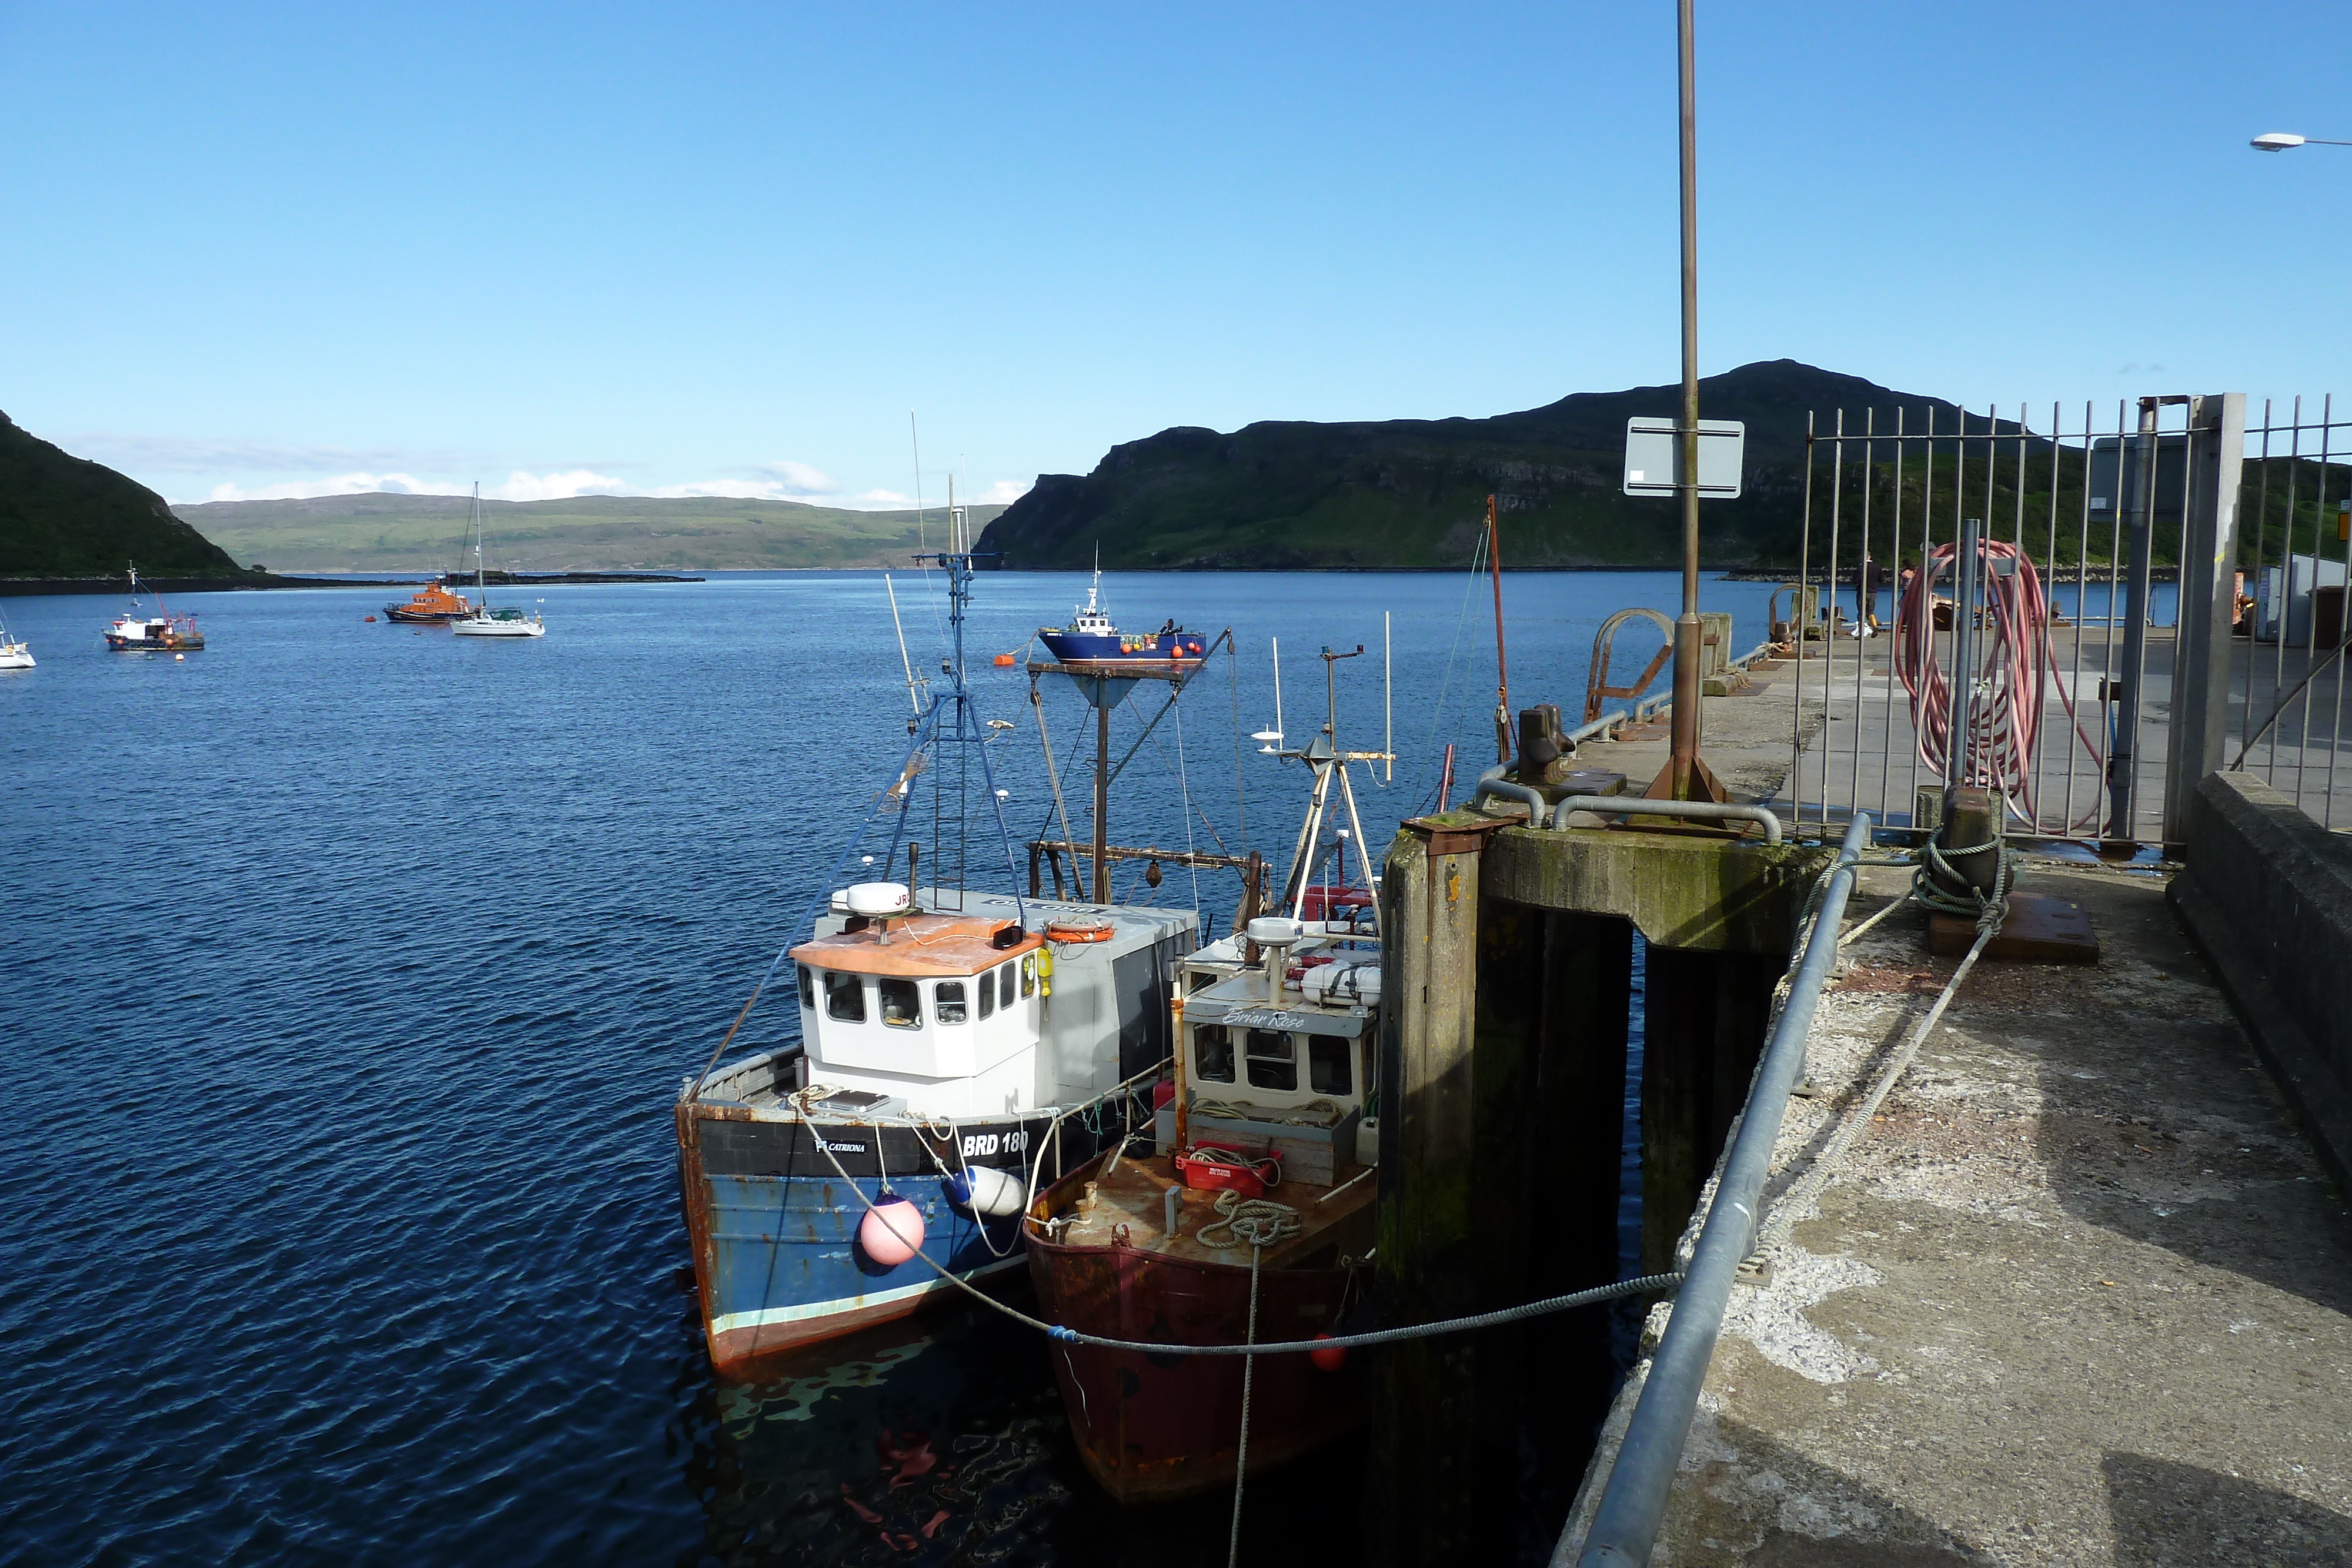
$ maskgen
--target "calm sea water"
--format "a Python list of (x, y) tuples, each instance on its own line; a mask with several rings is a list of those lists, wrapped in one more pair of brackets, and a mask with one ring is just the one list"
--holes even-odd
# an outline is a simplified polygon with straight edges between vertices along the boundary
[[(185, 596), (212, 645), (184, 659), (106, 653), (99, 633), (120, 598), (0, 599), (41, 665), (0, 677), (0, 915), (8, 979), (0, 995), (0, 1558), (26, 1562), (1197, 1563), (1223, 1552), (1227, 1502), (1123, 1513), (1095, 1496), (1070, 1452), (1044, 1349), (1021, 1332), (958, 1310), (824, 1350), (757, 1388), (717, 1385), (702, 1354), (678, 1207), (668, 1112), (898, 763), (908, 697), (880, 575), (805, 574), (543, 591), (544, 641), (493, 643), (362, 620), (387, 594), (358, 590)], [(1286, 852), (1303, 805), (1302, 777), (1234, 739), (1275, 721), (1270, 636), (1281, 638), (1285, 727), (1303, 741), (1326, 710), (1321, 646), (1367, 652), (1336, 665), (1342, 742), (1379, 747), (1383, 611), (1392, 625), (1396, 779), (1363, 792), (1364, 837), (1377, 847), (1432, 797), (1444, 743), (1460, 741), (1468, 779), (1487, 755), (1495, 662), (1486, 587), (1461, 576), (1239, 574), (1109, 578), (1108, 601), (1129, 625), (1234, 626), (1242, 659), (1212, 667), (1139, 749), (1114, 792), (1113, 837)], [(985, 664), (1083, 597), (1083, 579), (1008, 573), (983, 578), (971, 641), (984, 711), (1013, 722), (991, 750), (1016, 837), (1042, 827), (1051, 800), (1023, 676)], [(1676, 602), (1663, 573), (1507, 577), (1512, 695), (1578, 708), (1593, 628), (1613, 609)], [(1355, 1561), (1356, 1461), (1346, 1450), (1252, 1490), (1247, 1539), (1297, 1562)], [(937, 673), (943, 620), (936, 576), (896, 580), (916, 674)], [(1742, 649), (1759, 640), (1767, 584), (1707, 583), (1707, 605), (1738, 612)], [(1192, 878), (1172, 870), (1155, 892), (1129, 867), (1120, 895), (1190, 904)], [(1049, 689), (1046, 721), (1059, 747), (1080, 739), (1081, 706)], [(1200, 903), (1222, 929), (1235, 886), (1204, 875)], [(744, 1039), (788, 1039), (789, 1014), (761, 1011)], [(1114, 727), (1122, 751), (1143, 729), (1132, 708)], [(1002, 862), (1002, 844), (974, 838), (973, 863)]]

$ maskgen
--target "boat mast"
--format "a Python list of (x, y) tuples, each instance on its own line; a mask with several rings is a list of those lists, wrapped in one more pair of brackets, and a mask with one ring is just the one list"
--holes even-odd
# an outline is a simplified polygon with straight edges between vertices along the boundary
[[(918, 563), (937, 562), (947, 573), (951, 654), (943, 670), (950, 684), (948, 692), (934, 694), (927, 718), (933, 738), (976, 749), (981, 766), (983, 786), (1004, 847), (1006, 871), (1017, 874), (1012, 841), (987, 750), (988, 732), (978, 717), (966, 679), (965, 624), (977, 560), (996, 558), (962, 549), (917, 554)], [(1014, 896), (1020, 915), (1025, 921), (1025, 903), (1015, 881)], [(959, 798), (959, 834), (964, 835), (963, 809), (966, 802)], [(959, 879), (962, 874), (965, 856), (959, 851)], [(890, 859), (897, 855), (894, 841)]]

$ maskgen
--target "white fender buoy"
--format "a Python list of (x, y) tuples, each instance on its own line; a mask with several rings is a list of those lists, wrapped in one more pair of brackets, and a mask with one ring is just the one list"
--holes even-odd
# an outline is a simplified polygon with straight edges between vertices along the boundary
[(1024, 1185), (1013, 1175), (995, 1167), (969, 1166), (947, 1181), (947, 1191), (952, 1202), (970, 1212), (989, 1217), (1003, 1217), (1017, 1213), (1022, 1207), (1024, 1194)]
[(895, 1267), (912, 1259), (923, 1242), (926, 1228), (920, 1211), (910, 1200), (894, 1195), (881, 1199), (866, 1215), (858, 1229), (859, 1245), (873, 1260), (887, 1267)]

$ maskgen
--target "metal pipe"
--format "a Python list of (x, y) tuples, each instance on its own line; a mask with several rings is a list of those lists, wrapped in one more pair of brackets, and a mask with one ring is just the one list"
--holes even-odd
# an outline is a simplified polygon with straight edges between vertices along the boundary
[[(2130, 455), (2139, 466), (2138, 493), (2130, 510), (2128, 575), (2125, 585), (2123, 665), (2115, 721), (2115, 738), (2108, 763), (2111, 809), (2107, 837), (2116, 840), (2136, 840), (2136, 745), (2145, 664), (2147, 620), (2150, 591), (2153, 509), (2158, 468), (2158, 399), (2141, 398), (2137, 451)], [(2118, 476), (2122, 474), (2123, 456), (2119, 452)]]
[(1634, 1568), (1648, 1563), (1738, 1268), (1754, 1249), (1759, 1223), (1758, 1207), (1789, 1099), (1803, 1072), (1806, 1041), (1823, 985), (1837, 953), (1839, 932), (1858, 856), (1870, 841), (1871, 819), (1857, 812), (1848, 828), (1783, 1010), (1764, 1051), (1687, 1273), (1617, 1455), (1580, 1557), (1580, 1568)]
[(1608, 734), (1616, 727), (1631, 722), (1630, 715), (1622, 709), (1609, 712), (1569, 733), (1568, 738), (1572, 745), (1580, 745), (1587, 739)]
[(1511, 756), (1511, 733), (1499, 562), (1499, 538), (1496, 495), (1487, 497), (1486, 518), (1497, 652), (1497, 703), (1495, 714), (1499, 761), (1507, 765)]
[(1731, 803), (1669, 801), (1622, 796), (1612, 797), (1574, 795), (1562, 798), (1551, 806), (1553, 828), (1565, 830), (1570, 813), (1580, 810), (1606, 815), (1676, 817), (1695, 820), (1754, 821), (1763, 826), (1767, 843), (1781, 843), (1784, 831), (1779, 817), (1764, 806)]
[(1110, 698), (1108, 681), (1097, 681), (1096, 693), (1097, 752), (1096, 761), (1092, 866), (1094, 902), (1108, 905), (1111, 901), (1107, 852), (1107, 831)]
[(1952, 703), (1946, 771), (1947, 782), (1965, 785), (1972, 782), (1974, 705), (1977, 686), (1976, 669), (1977, 614), (1982, 564), (1982, 520), (1975, 517), (1962, 519), (1954, 559), (1955, 572), (1951, 680)]
[(1504, 779), (1507, 765), (1499, 764), (1483, 772), (1473, 793), (1472, 805), (1490, 797), (1496, 797), (1520, 801), (1529, 808), (1531, 827), (1540, 828), (1546, 825), (1550, 809), (1541, 795), (1531, 787)]

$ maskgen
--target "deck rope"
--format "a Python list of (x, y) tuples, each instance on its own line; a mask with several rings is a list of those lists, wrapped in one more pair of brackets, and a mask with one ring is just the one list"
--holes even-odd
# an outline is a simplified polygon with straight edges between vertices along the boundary
[[(1265, 1198), (1243, 1198), (1239, 1192), (1230, 1189), (1222, 1192), (1213, 1206), (1222, 1218), (1202, 1226), (1193, 1238), (1199, 1244), (1215, 1249), (1230, 1249), (1246, 1242), (1252, 1247), (1254, 1274), (1259, 1249), (1302, 1234), (1305, 1227), (1297, 1208)], [(1221, 1229), (1231, 1233), (1223, 1239), (1213, 1239), (1211, 1233)]]

